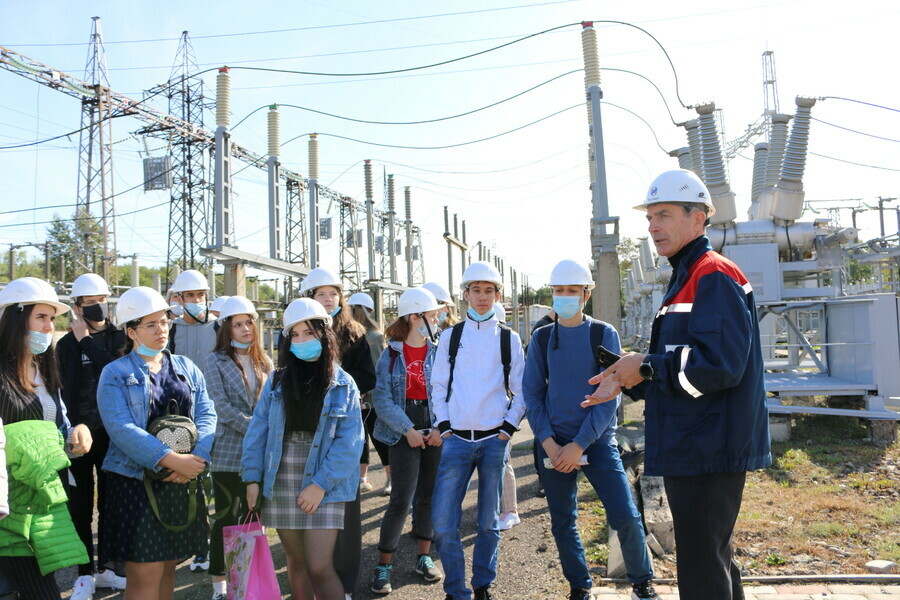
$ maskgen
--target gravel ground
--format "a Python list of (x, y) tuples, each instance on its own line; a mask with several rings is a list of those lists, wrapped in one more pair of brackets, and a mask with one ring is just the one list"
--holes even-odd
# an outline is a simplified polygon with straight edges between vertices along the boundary
[[(517, 476), (518, 510), (523, 523), (502, 534), (498, 572), (494, 590), (497, 598), (535, 599), (564, 598), (568, 588), (562, 575), (550, 530), (550, 523), (545, 499), (536, 497), (537, 480), (532, 461), (532, 434), (525, 421), (522, 431), (515, 435), (511, 459)], [(378, 557), (377, 546), (381, 517), (386, 507), (388, 498), (377, 494), (384, 482), (384, 470), (377, 463), (377, 453), (371, 452), (376, 463), (370, 470), (370, 479), (375, 487), (375, 491), (364, 494), (362, 502), (363, 534), (362, 570), (358, 590), (352, 597), (359, 599), (376, 597), (369, 590), (370, 578)], [(404, 534), (394, 558), (392, 581), (394, 592), (388, 597), (397, 600), (434, 600), (444, 598), (441, 583), (427, 584), (414, 571), (415, 543), (410, 536)], [(208, 600), (212, 594), (207, 574), (190, 573), (187, 562), (177, 568), (175, 597), (181, 600)], [(462, 536), (469, 566), (475, 537), (475, 505), (477, 497), (477, 481), (473, 483), (464, 503)], [(270, 537), (274, 560), (283, 591), (287, 590), (284, 556), (274, 532)], [(57, 573), (57, 578), (65, 598), (69, 598), (76, 573), (74, 567)], [(124, 594), (99, 589), (94, 600), (123, 598)], [(432, 551), (439, 569), (440, 562)]]

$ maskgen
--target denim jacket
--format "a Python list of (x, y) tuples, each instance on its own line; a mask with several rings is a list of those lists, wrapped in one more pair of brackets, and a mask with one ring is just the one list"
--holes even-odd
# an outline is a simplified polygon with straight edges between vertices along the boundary
[[(358, 491), (358, 465), (364, 442), (364, 433), (360, 407), (360, 395), (354, 380), (336, 364), (335, 373), (324, 398), (323, 409), (313, 439), (300, 489), (314, 483), (325, 491), (322, 503), (354, 501)], [(244, 438), (242, 460), (242, 480), (247, 483), (261, 481), (263, 497), (271, 499), (282, 456), (282, 447), (285, 430), (285, 414), (281, 385), (272, 388), (274, 374), (266, 382)]]
[[(149, 366), (136, 352), (132, 352), (108, 364), (101, 373), (97, 394), (98, 406), (104, 426), (109, 435), (111, 443), (103, 464), (103, 470), (141, 480), (144, 469), (160, 470), (159, 461), (172, 450), (146, 431), (150, 412), (150, 389)], [(198, 430), (198, 439), (193, 454), (209, 462), (216, 426), (216, 416), (213, 403), (207, 394), (205, 380), (199, 368), (188, 358), (170, 353), (164, 349), (176, 372), (191, 388), (191, 417)]]
[[(372, 399), (377, 417), (373, 435), (376, 439), (389, 445), (395, 445), (414, 424), (406, 415), (406, 399), (407, 377), (405, 360), (403, 354), (403, 342), (391, 338), (388, 342), (388, 346), (382, 353), (376, 365), (377, 384), (372, 394)], [(428, 393), (430, 414), (434, 415), (431, 399), (431, 374), (437, 347), (433, 342), (427, 340), (428, 349), (424, 363), (426, 387)], [(396, 352), (393, 369), (391, 373), (391, 349)]]

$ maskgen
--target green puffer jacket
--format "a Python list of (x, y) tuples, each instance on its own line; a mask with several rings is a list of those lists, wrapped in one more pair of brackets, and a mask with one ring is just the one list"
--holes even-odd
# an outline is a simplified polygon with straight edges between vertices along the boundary
[(67, 497), (58, 472), (71, 464), (64, 451), (64, 441), (54, 422), (30, 420), (5, 426), (7, 468), (9, 476), (9, 495), (10, 515), (0, 521), (0, 556), (33, 556), (37, 559), (41, 573), (45, 575), (66, 567), (89, 562), (85, 548), (76, 533), (66, 505)]

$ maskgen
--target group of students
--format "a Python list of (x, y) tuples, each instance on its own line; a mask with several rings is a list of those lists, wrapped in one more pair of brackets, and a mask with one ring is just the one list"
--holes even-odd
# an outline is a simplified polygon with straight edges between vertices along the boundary
[[(632, 500), (615, 441), (615, 402), (583, 408), (580, 401), (593, 390), (587, 381), (599, 371), (592, 348), (598, 343), (620, 352), (616, 330), (582, 312), (594, 285), (589, 269), (565, 259), (551, 273), (555, 322), (535, 330), (526, 358), (522, 342), (498, 312), (503, 280), (492, 264), (480, 262), (469, 264), (460, 287), (469, 310), (460, 321), (447, 288), (435, 283), (405, 291), (398, 299), (397, 319), (381, 333), (370, 316), (375, 304), (364, 293), (345, 298), (341, 280), (327, 268), (315, 268), (302, 282), (300, 297), (285, 308), (276, 367), (264, 352), (254, 304), (238, 295), (219, 302), (217, 317), (207, 303), (208, 283), (199, 271), (185, 271), (174, 281), (169, 302), (150, 287), (129, 288), (117, 301), (117, 327), (109, 319), (107, 284), (95, 274), (81, 275), (73, 286), (71, 329), (50, 352), (54, 318), (70, 310), (47, 283), (33, 278), (16, 279), (0, 291), (0, 416), (6, 433), (10, 480), (10, 513), (0, 524), (0, 544), (0, 595), (14, 589), (23, 598), (60, 598), (52, 572), (63, 566), (79, 565), (73, 599), (90, 600), (97, 586), (124, 589), (130, 598), (173, 598), (176, 563), (194, 555), (196, 564), (208, 561), (214, 600), (226, 598), (222, 528), (239, 523), (250, 510), (258, 510), (262, 524), (275, 529), (284, 548), (292, 598), (339, 600), (357, 589), (361, 551), (360, 492), (368, 490), (368, 433), (388, 473), (388, 505), (383, 516), (370, 590), (379, 596), (391, 593), (392, 560), (411, 509), (417, 549), (413, 570), (429, 582), (442, 581), (447, 600), (489, 600), (497, 570), (500, 531), (517, 523), (509, 446), (526, 411), (539, 446), (537, 463), (571, 600), (590, 598), (591, 579), (577, 527), (577, 472), (583, 471), (605, 505), (610, 525), (617, 530), (635, 600), (657, 598), (640, 515)], [(31, 472), (46, 463), (61, 471), (60, 490), (39, 491), (49, 514), (69, 497), (70, 525), (53, 528), (72, 555), (48, 562), (39, 528), (22, 527), (21, 489), (34, 489)], [(175, 414), (191, 418), (198, 434), (191, 452), (178, 454), (149, 431), (155, 419)], [(461, 505), (477, 470), (477, 528), (469, 589), (460, 535)], [(30, 458), (20, 455), (35, 431), (18, 432), (20, 423), (51, 422)], [(202, 507), (208, 502), (201, 481), (211, 476), (217, 514), (211, 529)], [(95, 470), (99, 523), (96, 564), (91, 530)], [(443, 566), (443, 574), (431, 558), (432, 543)]]

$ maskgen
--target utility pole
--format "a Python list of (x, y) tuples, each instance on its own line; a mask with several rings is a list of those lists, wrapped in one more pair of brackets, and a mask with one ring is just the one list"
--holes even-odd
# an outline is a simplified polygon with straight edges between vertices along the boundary
[(618, 217), (610, 216), (609, 211), (600, 104), (602, 93), (600, 86), (600, 73), (596, 34), (592, 22), (583, 22), (582, 39), (585, 67), (585, 82), (590, 119), (589, 127), (592, 156), (591, 182), (592, 204), (591, 237), (592, 256), (595, 272), (596, 286), (593, 307), (593, 316), (609, 323), (618, 330), (621, 326), (620, 289), (621, 285), (617, 251), (619, 240)]
[[(174, 282), (173, 265), (177, 263), (184, 269), (197, 268), (204, 262), (198, 251), (210, 244), (209, 212), (206, 173), (206, 151), (208, 146), (195, 138), (184, 136), (169, 130), (168, 135), (172, 158), (171, 169), (173, 175), (170, 199), (168, 246), (166, 268), (166, 281)], [(202, 128), (204, 111), (207, 105), (204, 92), (202, 79), (196, 75), (198, 68), (188, 31), (183, 31), (169, 81), (163, 87), (168, 98), (169, 113), (192, 125)]]
[(269, 242), (270, 258), (280, 260), (282, 259), (282, 233), (281, 228), (283, 207), (281, 198), (280, 173), (280, 117), (277, 105), (273, 104), (269, 108), (267, 116), (268, 148), (269, 157), (267, 162), (268, 170), (269, 220)]
[(414, 287), (413, 272), (413, 231), (411, 213), (411, 197), (410, 186), (405, 186), (404, 190), (405, 194), (405, 201), (406, 219), (405, 223), (407, 272), (407, 283), (408, 287)]
[(374, 212), (374, 204), (372, 174), (371, 160), (367, 159), (364, 162), (364, 176), (365, 182), (366, 204), (367, 237), (368, 263), (368, 277), (370, 281), (376, 280), (375, 257)]
[(318, 203), (318, 143), (316, 134), (311, 134), (308, 144), (309, 166), (309, 247), (308, 257), (310, 270), (318, 267), (319, 257), (319, 250), (318, 246), (319, 238)]
[(884, 198), (879, 195), (878, 203), (878, 207), (880, 227), (880, 237), (882, 238), (886, 237), (886, 233), (884, 215), (884, 204), (895, 201), (897, 198)]
[(452, 295), (456, 296), (454, 291), (453, 274), (453, 253), (455, 247), (462, 252), (462, 264), (465, 264), (465, 254), (468, 250), (467, 244), (458, 238), (458, 216), (454, 213), (454, 230), (452, 234), (450, 231), (450, 223), (448, 207), (444, 206), (444, 211), (445, 233), (442, 235), (448, 244), (448, 289)]
[[(93, 94), (82, 99), (82, 106), (76, 215), (82, 219), (75, 223), (81, 237), (82, 250), (76, 258), (77, 268), (85, 272), (91, 270), (85, 259), (102, 246), (102, 276), (110, 282), (110, 266), (113, 277), (117, 278), (115, 259), (116, 252), (113, 171), (111, 145), (111, 123), (112, 109), (109, 99), (110, 90), (100, 21), (100, 17), (93, 17), (92, 29), (85, 71), (85, 81), (90, 84)], [(100, 224), (102, 239), (101, 245), (92, 239), (94, 224), (91, 204), (99, 201), (101, 205), (101, 217)]]
[(394, 284), (398, 284), (396, 253), (396, 218), (394, 188), (393, 174), (388, 174), (388, 178), (387, 182), (388, 188), (388, 212), (387, 210), (389, 232), (388, 237), (388, 242), (390, 262), (390, 283)]

